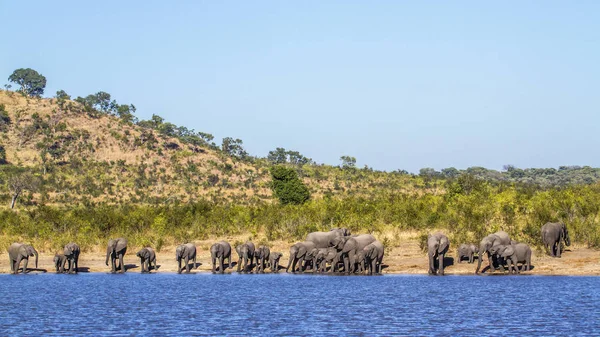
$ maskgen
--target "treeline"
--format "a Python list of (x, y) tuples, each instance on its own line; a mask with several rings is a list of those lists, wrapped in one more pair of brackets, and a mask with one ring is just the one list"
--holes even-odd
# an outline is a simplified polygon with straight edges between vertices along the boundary
[(272, 203), (249, 205), (224, 204), (205, 201), (182, 204), (156, 206), (134, 205), (102, 205), (91, 207), (80, 206), (71, 208), (42, 206), (15, 212), (8, 210), (0, 211), (0, 231), (3, 235), (1, 245), (6, 246), (15, 241), (33, 241), (36, 245), (56, 249), (73, 240), (88, 248), (105, 242), (108, 237), (126, 236), (134, 246), (150, 245), (159, 248), (164, 245), (218, 236), (245, 234), (256, 237), (257, 233), (265, 233), (267, 240), (301, 240), (308, 232), (336, 227), (346, 227), (355, 232), (386, 233), (386, 245), (396, 246), (400, 244), (399, 233), (410, 229), (424, 233), (439, 229), (448, 233), (454, 245), (464, 242), (478, 242), (483, 236), (500, 229), (508, 231), (516, 240), (540, 246), (540, 227), (547, 221), (561, 221), (567, 223), (572, 241), (592, 247), (600, 247), (600, 185), (572, 186), (563, 189), (539, 190), (511, 185), (494, 185), (465, 175), (447, 183), (447, 193), (412, 196), (404, 194), (388, 194), (373, 198), (349, 197), (342, 199), (327, 198), (309, 201), (300, 205)]

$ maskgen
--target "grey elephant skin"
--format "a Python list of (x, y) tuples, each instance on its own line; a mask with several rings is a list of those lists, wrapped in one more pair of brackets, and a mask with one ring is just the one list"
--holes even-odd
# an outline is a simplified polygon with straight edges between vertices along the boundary
[(371, 235), (369, 234), (364, 234), (348, 238), (345, 243), (341, 251), (341, 257), (343, 258), (344, 266), (344, 273), (352, 273), (355, 271), (356, 255), (359, 251), (364, 249), (368, 245), (372, 243), (377, 240)]
[[(105, 263), (108, 267), (108, 262), (110, 257), (111, 265), (111, 273), (115, 273), (118, 269), (120, 273), (124, 273), (126, 270), (123, 260), (127, 250), (127, 240), (124, 238), (118, 238), (109, 240), (107, 248), (106, 259)], [(117, 258), (119, 262), (119, 265), (116, 264)]]
[(71, 242), (64, 246), (63, 253), (66, 259), (66, 262), (68, 262), (68, 273), (78, 273), (78, 261), (80, 253), (80, 249), (79, 245), (73, 242)]
[(279, 270), (279, 262), (280, 258), (284, 255), (280, 252), (270, 252), (269, 259), (269, 266), (271, 270), (273, 273), (277, 273)]
[(327, 271), (327, 264), (331, 265), (330, 271), (333, 271), (334, 266), (333, 265), (337, 259), (338, 253), (337, 249), (333, 247), (327, 248), (320, 248), (316, 256), (317, 271), (322, 273)]
[(517, 264), (518, 263), (522, 263), (522, 270), (527, 271), (531, 270), (531, 260), (532, 250), (527, 244), (521, 243), (506, 245), (497, 245), (491, 248), (492, 252), (502, 257), (506, 261), (508, 268), (509, 274), (511, 270), (517, 273), (521, 273)]
[[(481, 240), (479, 249), (478, 254), (478, 262), (477, 267), (475, 273), (478, 274), (480, 270), (483, 256), (487, 254), (488, 258), (489, 268), (492, 272), (496, 270), (494, 262), (497, 256), (490, 252), (490, 248), (496, 245), (508, 245), (512, 242), (507, 232), (502, 231), (498, 231), (485, 237)], [(504, 271), (504, 268), (501, 262), (497, 261), (501, 270)]]
[(182, 261), (185, 261), (185, 265), (186, 273), (190, 273), (190, 269), (189, 262), (191, 259), (193, 262), (193, 267), (197, 269), (196, 262), (196, 248), (194, 244), (190, 243), (180, 245), (176, 247), (176, 259), (178, 263), (178, 274), (182, 273), (182, 267), (181, 265)]
[(333, 240), (338, 237), (342, 236), (346, 236), (350, 235), (350, 231), (345, 228), (337, 228), (331, 230), (327, 232), (312, 232), (308, 234), (305, 241), (312, 242), (314, 243), (316, 248), (327, 248), (333, 246)]
[(219, 270), (218, 268), (219, 273), (223, 274), (225, 269), (224, 264), (225, 259), (228, 259), (228, 263), (227, 268), (232, 268), (231, 246), (228, 242), (224, 241), (220, 241), (213, 244), (210, 249), (211, 254), (212, 266), (212, 272), (215, 273), (216, 271), (216, 266), (217, 260), (219, 263)]
[(150, 273), (151, 268), (152, 269), (157, 270), (157, 264), (155, 251), (150, 247), (145, 247), (136, 253), (136, 256), (140, 258), (141, 270), (142, 273)]
[(256, 272), (259, 273), (264, 273), (264, 271), (268, 262), (270, 255), (270, 248), (266, 246), (260, 246), (256, 249), (255, 253), (255, 257), (257, 262), (256, 265)]
[(33, 246), (21, 243), (14, 243), (7, 249), (9, 256), (11, 271), (12, 274), (17, 274), (19, 269), (20, 263), (23, 262), (22, 274), (24, 274), (27, 272), (27, 268), (29, 257), (35, 256), (35, 267), (37, 270), (38, 264), (38, 253), (33, 247)]
[(286, 267), (286, 272), (289, 272), (290, 267), (292, 268), (292, 272), (296, 273), (296, 266), (299, 265), (298, 271), (303, 272), (304, 270), (302, 265), (305, 258), (308, 253), (316, 247), (314, 242), (309, 241), (300, 242), (295, 244), (290, 247), (290, 255), (287, 268)]
[(247, 272), (251, 271), (252, 266), (254, 258), (255, 250), (255, 245), (251, 242), (247, 242), (237, 246), (236, 251), (238, 255), (237, 272), (244, 271), (242, 272)]
[(428, 273), (431, 275), (444, 275), (444, 258), (449, 248), (450, 244), (449, 240), (447, 236), (441, 233), (435, 233), (428, 236), (427, 246), (428, 246), (429, 269)]
[(366, 264), (366, 268), (361, 269), (368, 269), (368, 275), (381, 274), (381, 268), (384, 255), (384, 245), (379, 241), (374, 241), (374, 242), (364, 247), (360, 255), (362, 259), (361, 263)]
[(66, 264), (67, 259), (65, 255), (63, 254), (55, 254), (53, 261), (55, 267), (56, 273), (64, 273), (65, 271), (64, 265)]
[(565, 241), (564, 242), (566, 246), (570, 246), (570, 239), (568, 231), (566, 225), (563, 223), (550, 223), (550, 222), (543, 225), (541, 229), (542, 242), (547, 251), (549, 251), (551, 256), (561, 258), (561, 241)]
[(462, 263), (463, 258), (467, 258), (469, 264), (474, 262), (475, 253), (476, 254), (478, 253), (478, 249), (476, 245), (472, 244), (461, 244), (458, 249), (458, 255), (457, 257), (458, 263)]

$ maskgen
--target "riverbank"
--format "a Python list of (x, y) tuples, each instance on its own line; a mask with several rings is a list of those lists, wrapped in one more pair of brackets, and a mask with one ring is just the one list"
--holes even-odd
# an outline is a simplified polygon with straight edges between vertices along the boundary
[[(526, 274), (539, 275), (600, 275), (600, 251), (573, 244), (563, 254), (561, 258), (552, 258), (544, 253), (533, 250), (532, 263), (533, 269)], [(393, 248), (385, 253), (383, 274), (427, 274), (428, 263), (427, 254), (422, 252), (419, 246), (416, 233), (406, 233), (397, 238)], [(81, 253), (79, 262), (80, 270), (84, 272), (106, 272), (110, 269), (105, 265), (105, 246), (98, 246)], [(210, 251), (211, 244), (222, 239), (228, 241), (232, 246), (237, 241), (245, 241), (246, 237), (237, 236), (215, 239), (194, 241), (197, 247), (197, 262), (201, 264), (194, 272), (211, 272)], [(456, 245), (453, 244), (445, 260), (450, 263), (445, 270), (448, 275), (472, 275), (475, 270), (477, 261), (472, 265), (465, 262), (458, 264), (456, 258)], [(175, 246), (165, 246), (157, 254), (158, 272), (177, 272), (177, 262), (175, 258)], [(135, 254), (142, 247), (129, 247), (124, 260), (129, 272), (140, 272), (140, 261)], [(40, 250), (38, 266), (39, 272), (54, 272), (53, 263), (54, 252)], [(270, 247), (272, 252), (278, 251), (284, 254), (280, 261), (280, 266), (287, 266), (289, 254), (289, 248), (294, 242), (278, 241), (270, 242)], [(4, 250), (0, 255), (0, 273), (8, 273), (10, 269), (8, 255)], [(34, 259), (30, 259), (29, 268), (34, 268)], [(237, 263), (237, 254), (233, 251), (233, 261)], [(228, 273), (235, 272), (237, 267), (225, 271)], [(483, 260), (482, 267), (487, 266), (487, 259)]]

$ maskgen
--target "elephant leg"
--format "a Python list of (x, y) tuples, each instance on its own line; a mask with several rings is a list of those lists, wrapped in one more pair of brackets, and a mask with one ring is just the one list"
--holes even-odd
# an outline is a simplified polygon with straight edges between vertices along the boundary
[(119, 256), (120, 269), (120, 273), (122, 273), (126, 272), (126, 268), (124, 264), (124, 254), (122, 253), (120, 253)]
[(222, 274), (224, 273), (224, 260), (225, 260), (223, 256), (221, 256), (219, 260), (220, 264), (219, 272)]
[(239, 274), (240, 271), (241, 265), (241, 259), (238, 259), (237, 267), (236, 270)]
[(444, 254), (439, 254), (438, 258), (439, 260), (439, 275), (444, 275)]
[(177, 261), (178, 259), (178, 269), (177, 273), (180, 274), (181, 272), (181, 268), (182, 270), (181, 265), (181, 259), (178, 258)]
[(436, 273), (434, 262), (434, 255), (430, 254), (429, 257), (429, 269), (428, 274), (431, 275), (435, 275)]
[(27, 273), (27, 271), (28, 259), (24, 259), (23, 272), (23, 274)]
[(75, 268), (74, 272), (77, 273), (78, 273), (78, 257), (76, 257), (74, 262), (75, 266)]
[(190, 269), (191, 269), (189, 264), (190, 258), (191, 257), (186, 257), (185, 260), (185, 265), (186, 273), (190, 273)]

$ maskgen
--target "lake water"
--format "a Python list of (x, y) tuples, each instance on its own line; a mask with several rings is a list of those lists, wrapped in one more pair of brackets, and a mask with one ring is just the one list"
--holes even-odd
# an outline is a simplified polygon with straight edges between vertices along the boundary
[(98, 274), (60, 275), (48, 274), (0, 275), (0, 336), (78, 335), (155, 336), (170, 335), (331, 335), (375, 336), (380, 335), (518, 335), (537, 336), (560, 335), (600, 335), (600, 277), (488, 276), (448, 276), (444, 277), (410, 276), (349, 277), (277, 274), (273, 275), (149, 274), (128, 273), (124, 275)]

